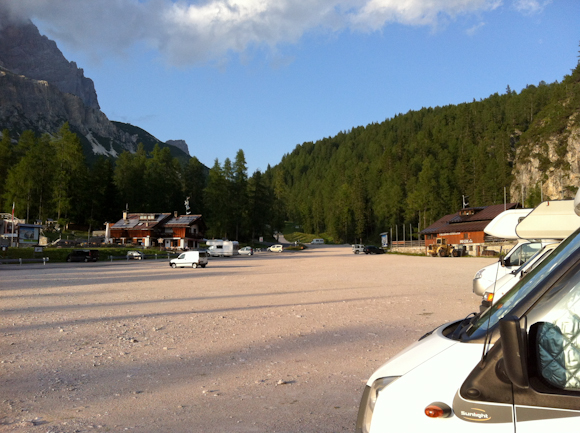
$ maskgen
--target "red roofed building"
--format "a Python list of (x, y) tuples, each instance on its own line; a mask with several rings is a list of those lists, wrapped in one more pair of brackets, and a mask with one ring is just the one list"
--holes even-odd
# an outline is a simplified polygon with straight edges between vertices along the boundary
[(201, 215), (186, 215), (178, 216), (176, 212), (173, 216), (169, 213), (130, 213), (123, 211), (123, 218), (110, 226), (108, 238), (112, 243), (137, 245), (145, 247), (157, 246), (173, 249), (194, 249), (199, 247), (199, 243), (203, 241), (206, 227)]
[(436, 238), (445, 238), (448, 244), (459, 246), (463, 245), (468, 246), (468, 251), (473, 255), (479, 255), (487, 236), (484, 232), (485, 227), (498, 215), (505, 210), (514, 209), (521, 206), (517, 203), (510, 203), (506, 204), (493, 205), (485, 207), (475, 207), (465, 208), (453, 214), (446, 215), (419, 233), (424, 236), (426, 247), (436, 242)]

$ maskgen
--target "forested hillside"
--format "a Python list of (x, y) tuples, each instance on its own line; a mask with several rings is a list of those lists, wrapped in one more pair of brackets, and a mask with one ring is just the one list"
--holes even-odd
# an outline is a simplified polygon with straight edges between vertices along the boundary
[(100, 156), (90, 165), (82, 151), (80, 138), (70, 130), (66, 122), (55, 135), (46, 133), (39, 136), (29, 130), (20, 135), (17, 144), (12, 143), (10, 130), (4, 130), (0, 142), (0, 185), (0, 209), (9, 212), (14, 203), (16, 216), (30, 222), (54, 219), (63, 225), (69, 222), (85, 224), (93, 229), (103, 229), (105, 222), (117, 222), (126, 206), (133, 212), (171, 212), (186, 213), (185, 200), (189, 199), (190, 211), (195, 214), (202, 214), (209, 228), (208, 237), (248, 240), (269, 234), (284, 223), (283, 208), (274, 195), (270, 175), (257, 171), (249, 178), (243, 151), (239, 150), (233, 164), (228, 157), (221, 165), (217, 159), (210, 171), (194, 156), (185, 161), (172, 156), (170, 147), (161, 148), (157, 143), (149, 153), (143, 144), (139, 144), (135, 154), (125, 150), (116, 160)]
[[(570, 132), (579, 126), (580, 98), (580, 65), (560, 83), (529, 85), (518, 94), (508, 87), (503, 94), (495, 94), (483, 100), (456, 105), (423, 109), (399, 115), (382, 123), (359, 127), (319, 141), (298, 145), (293, 152), (284, 156), (280, 164), (273, 168), (276, 192), (286, 205), (289, 218), (302, 224), (306, 232), (320, 233), (327, 232), (336, 239), (351, 241), (360, 238), (369, 238), (398, 225), (424, 228), (442, 216), (461, 209), (463, 195), (468, 196), (471, 207), (503, 203), (505, 190), (508, 201), (524, 201), (527, 206), (537, 204), (540, 197), (539, 190), (551, 167), (565, 174), (578, 169), (566, 162)], [(533, 160), (540, 160), (544, 176), (540, 176), (530, 185), (514, 185), (514, 167)], [(542, 148), (541, 144), (555, 139), (560, 144), (555, 155)], [(566, 185), (561, 195), (572, 195), (578, 185)], [(524, 189), (524, 198), (517, 194)]]

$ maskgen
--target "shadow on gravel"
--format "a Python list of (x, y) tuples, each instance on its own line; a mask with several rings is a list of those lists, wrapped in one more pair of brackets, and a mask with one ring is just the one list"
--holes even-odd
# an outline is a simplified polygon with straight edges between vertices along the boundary
[[(158, 318), (197, 314), (209, 314), (257, 310), (273, 308), (296, 307), (325, 304), (343, 304), (347, 302), (357, 302), (378, 299), (377, 296), (329, 301), (324, 301), (297, 303), (267, 304), (251, 306), (209, 309), (192, 309), (177, 311), (130, 315), (110, 316), (94, 318), (86, 318), (62, 321), (55, 321), (41, 324), (35, 323), (24, 326), (1, 327), (0, 332), (28, 332), (35, 330), (56, 328), (68, 326), (107, 322), (112, 321), (119, 321), (143, 318)], [(131, 306), (156, 305), (180, 303), (203, 300), (238, 297), (242, 298), (249, 297), (258, 297), (278, 295), (279, 293), (255, 294), (193, 298), (155, 299), (148, 301), (125, 302), (111, 303), (106, 304), (102, 303), (83, 305), (67, 305), (0, 310), (5, 317), (9, 315), (36, 314), (45, 312), (54, 313), (62, 313), (69, 310), (78, 311), (85, 311), (93, 309), (114, 308), (126, 308)], [(306, 293), (305, 291), (280, 293), (279, 295), (286, 295), (296, 293)], [(389, 297), (386, 293), (385, 297)]]

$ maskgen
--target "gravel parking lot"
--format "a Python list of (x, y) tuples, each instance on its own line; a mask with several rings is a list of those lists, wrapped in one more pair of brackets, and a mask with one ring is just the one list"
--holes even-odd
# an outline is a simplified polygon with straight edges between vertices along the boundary
[(165, 261), (144, 261), (38, 265), (0, 267), (1, 324), (0, 432), (66, 433), (96, 431), (175, 432), (353, 432), (359, 402), (366, 379), (381, 364), (432, 328), (477, 310), (480, 300), (470, 292), (473, 273), (494, 260), (487, 258), (434, 258), (391, 255), (353, 255), (349, 247), (319, 246), (301, 252), (265, 253), (233, 258), (211, 259), (206, 269), (171, 269)]

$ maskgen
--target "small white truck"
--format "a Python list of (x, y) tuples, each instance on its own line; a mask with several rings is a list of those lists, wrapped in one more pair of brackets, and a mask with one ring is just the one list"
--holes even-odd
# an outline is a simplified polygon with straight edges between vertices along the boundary
[(352, 246), (352, 250), (354, 254), (357, 254), (364, 253), (364, 248), (366, 247), (362, 244), (353, 244)]
[(207, 251), (203, 250), (201, 251), (187, 251), (182, 253), (176, 258), (170, 260), (169, 264), (172, 268), (181, 267), (190, 267), (195, 268), (200, 267), (205, 268), (208, 262), (208, 256)]

